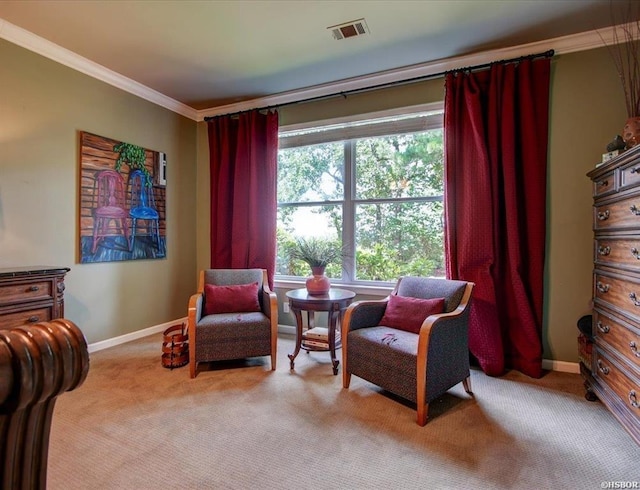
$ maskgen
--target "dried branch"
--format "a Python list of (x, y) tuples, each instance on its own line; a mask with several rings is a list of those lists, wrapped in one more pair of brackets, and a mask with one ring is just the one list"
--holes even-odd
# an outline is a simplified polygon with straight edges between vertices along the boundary
[(607, 43), (599, 32), (600, 37), (605, 45), (613, 61), (623, 89), (628, 117), (640, 117), (640, 56), (639, 52), (640, 46), (640, 2), (628, 1), (622, 24), (616, 24), (613, 3), (611, 1), (611, 16), (614, 23), (612, 34), (613, 43)]

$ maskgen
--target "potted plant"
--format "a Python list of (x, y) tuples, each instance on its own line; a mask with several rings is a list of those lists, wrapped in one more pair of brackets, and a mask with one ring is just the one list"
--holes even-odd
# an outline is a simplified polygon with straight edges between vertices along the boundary
[(325, 269), (328, 264), (341, 259), (343, 255), (342, 247), (334, 241), (326, 239), (314, 237), (308, 238), (298, 237), (290, 251), (290, 258), (303, 261), (309, 265), (313, 275), (307, 279), (306, 286), (308, 293), (312, 295), (322, 295), (327, 293), (330, 288), (330, 282), (325, 273)]
[(144, 148), (130, 143), (122, 142), (114, 146), (113, 150), (119, 154), (119, 155), (115, 163), (115, 170), (119, 172), (123, 163), (127, 165), (132, 169), (138, 169), (142, 171), (145, 176), (145, 184), (148, 188), (152, 185), (150, 173), (149, 172), (145, 165), (146, 161), (146, 153)]

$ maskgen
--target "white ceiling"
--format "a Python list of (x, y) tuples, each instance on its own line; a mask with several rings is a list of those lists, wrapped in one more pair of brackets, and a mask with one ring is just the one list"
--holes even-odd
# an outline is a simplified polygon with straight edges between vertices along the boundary
[[(626, 0), (367, 0), (221, 0), (215, 1), (129, 0), (0, 0), (0, 19), (25, 30), (197, 110), (207, 109), (413, 65), (531, 43), (606, 27), (623, 22)], [(364, 17), (370, 31), (367, 35), (336, 41), (327, 27)]]

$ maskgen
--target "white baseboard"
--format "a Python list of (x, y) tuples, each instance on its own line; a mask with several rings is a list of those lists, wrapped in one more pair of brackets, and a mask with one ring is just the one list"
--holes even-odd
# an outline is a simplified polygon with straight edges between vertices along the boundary
[(278, 324), (278, 332), (280, 333), (292, 335), (296, 335), (296, 326)]
[(542, 368), (546, 370), (579, 374), (580, 370), (579, 363), (562, 361), (551, 360), (547, 359), (543, 359), (542, 364)]
[(89, 353), (101, 350), (128, 342), (144, 337), (157, 333), (163, 332), (167, 328), (173, 325), (187, 322), (187, 317), (185, 317), (180, 319), (140, 330), (123, 335), (117, 337), (94, 343), (88, 345), (88, 349)]
[[(101, 350), (161, 332), (173, 325), (179, 324), (183, 322), (187, 323), (187, 318), (185, 317), (180, 319), (151, 327), (110, 339), (93, 343), (88, 345), (88, 349), (89, 353), (95, 352)], [(543, 359), (542, 364), (542, 369), (554, 371), (573, 373), (580, 373), (579, 363)], [(288, 325), (278, 324), (278, 332), (283, 334), (292, 335), (296, 335), (296, 327)]]

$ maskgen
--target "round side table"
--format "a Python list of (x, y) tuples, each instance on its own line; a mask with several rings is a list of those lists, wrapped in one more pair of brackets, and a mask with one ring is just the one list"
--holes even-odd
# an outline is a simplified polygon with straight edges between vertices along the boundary
[[(302, 348), (308, 351), (330, 351), (334, 375), (337, 375), (339, 362), (336, 357), (335, 351), (340, 347), (340, 341), (336, 342), (336, 329), (339, 316), (341, 321), (343, 313), (355, 296), (354, 292), (342, 289), (331, 288), (327, 294), (321, 295), (310, 295), (305, 288), (288, 291), (286, 295), (289, 301), (290, 308), (296, 319), (296, 343), (294, 352), (288, 355), (290, 362), (290, 369), (294, 370), (294, 360)], [(316, 338), (307, 338), (303, 332), (303, 324), (302, 311), (307, 311), (308, 331), (314, 327), (314, 311), (328, 312), (328, 328), (326, 341)]]

